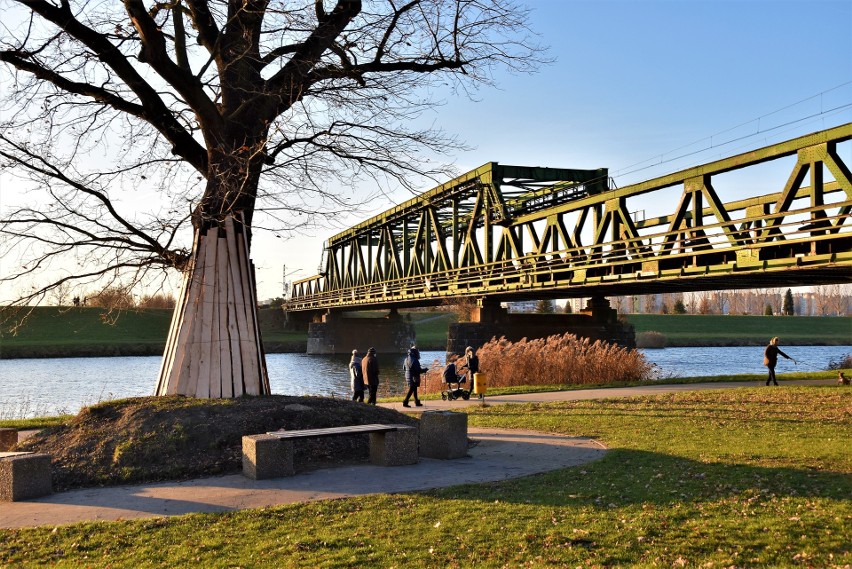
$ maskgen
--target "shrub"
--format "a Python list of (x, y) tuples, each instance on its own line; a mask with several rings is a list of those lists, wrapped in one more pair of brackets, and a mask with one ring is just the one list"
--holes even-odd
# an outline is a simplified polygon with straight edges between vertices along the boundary
[(135, 307), (135, 302), (129, 288), (118, 286), (108, 286), (88, 297), (85, 302), (89, 306), (105, 308), (112, 310), (119, 309), (127, 309)]
[(176, 300), (173, 296), (165, 294), (156, 294), (152, 295), (147, 295), (142, 297), (138, 303), (138, 308), (152, 308), (167, 309), (174, 308), (176, 304)]
[(852, 354), (845, 354), (845, 355), (836, 360), (832, 358), (829, 362), (828, 366), (828, 370), (833, 370), (848, 369), (852, 368)]
[(666, 347), (666, 338), (664, 334), (654, 331), (649, 331), (645, 332), (642, 332), (636, 336), (636, 348), (653, 349), (660, 349)]
[[(522, 340), (518, 342), (512, 342), (505, 339), (493, 339), (478, 350), (481, 371), (487, 374), (489, 387), (504, 387), (528, 385), (586, 385), (647, 380), (653, 379), (654, 367), (641, 353), (601, 341), (594, 341), (571, 334), (550, 336), (546, 339)], [(440, 379), (444, 367), (433, 366), (421, 384), (421, 390), (425, 393), (440, 391), (443, 387)], [(454, 356), (449, 361), (458, 361), (458, 367), (464, 360)]]

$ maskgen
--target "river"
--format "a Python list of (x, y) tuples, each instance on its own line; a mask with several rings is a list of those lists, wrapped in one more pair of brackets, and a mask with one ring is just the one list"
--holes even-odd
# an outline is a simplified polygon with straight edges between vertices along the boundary
[[(152, 395), (155, 386), (161, 357), (138, 357), (16, 359), (0, 360), (0, 420), (78, 412), (81, 407), (102, 401), (126, 397)], [(313, 356), (289, 353), (266, 355), (272, 393), (289, 395), (319, 395), (348, 397), (349, 381), (346, 369), (348, 356)], [(762, 347), (690, 347), (644, 350), (647, 359), (657, 365), (660, 377), (687, 377), (757, 373), (766, 373), (762, 363)], [(783, 346), (783, 350), (797, 360), (798, 364), (780, 358), (778, 373), (827, 369), (829, 362), (852, 353), (852, 346)], [(383, 379), (395, 394), (403, 390), (402, 357), (379, 356)], [(445, 353), (441, 351), (425, 351), (421, 353), (422, 364), (431, 367), (436, 359), (441, 366)]]

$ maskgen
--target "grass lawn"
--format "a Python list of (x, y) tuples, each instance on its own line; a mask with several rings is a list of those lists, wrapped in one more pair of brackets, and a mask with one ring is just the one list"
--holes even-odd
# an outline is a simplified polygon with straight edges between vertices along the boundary
[(222, 514), (198, 514), (175, 518), (0, 531), (0, 563), (10, 566), (215, 567), (582, 567), (609, 566), (668, 567), (847, 567), (852, 561), (852, 455), (852, 388), (785, 386), (682, 393), (649, 397), (534, 405), (493, 406), (469, 410), (469, 425), (528, 429), (596, 438), (612, 449), (600, 462), (504, 482), (460, 486), (426, 492), (344, 499)]
[[(172, 309), (142, 309), (109, 313), (105, 309), (94, 307), (59, 308), (47, 306), (21, 310), (0, 307), (0, 354), (17, 357), (65, 357), (99, 355), (162, 355), (172, 316)], [(258, 315), (265, 345), (286, 344), (299, 345), (303, 351), (308, 333), (283, 330), (283, 314), (277, 309), (260, 309)], [(12, 328), (15, 322), (27, 312), (25, 324), (13, 332)]]
[(665, 335), (669, 346), (708, 345), (767, 344), (771, 337), (780, 336), (783, 345), (840, 344), (852, 344), (852, 317), (808, 317), (713, 315), (670, 315), (632, 314), (627, 316), (628, 321), (634, 325), (636, 333), (656, 331)]

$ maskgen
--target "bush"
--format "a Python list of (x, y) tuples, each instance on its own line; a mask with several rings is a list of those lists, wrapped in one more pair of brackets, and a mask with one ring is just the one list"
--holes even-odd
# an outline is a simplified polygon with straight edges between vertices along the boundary
[[(504, 338), (491, 340), (479, 349), (480, 371), (488, 375), (488, 387), (504, 387), (528, 385), (587, 385), (648, 380), (653, 379), (654, 367), (641, 353), (601, 341), (594, 341), (571, 334), (550, 336), (546, 339), (522, 340), (518, 342), (510, 342)], [(420, 389), (425, 393), (440, 391), (443, 387), (441, 380), (442, 368), (432, 367)], [(454, 356), (449, 361), (456, 361), (458, 357)], [(462, 359), (457, 362), (457, 367), (462, 364)]]
[(140, 308), (174, 309), (176, 301), (173, 296), (165, 294), (156, 294), (154, 295), (146, 295), (141, 298), (137, 305)]
[(661, 349), (666, 347), (666, 338), (664, 334), (654, 331), (640, 332), (636, 337), (636, 347), (646, 349)]
[(852, 354), (847, 354), (836, 360), (830, 359), (828, 366), (828, 370), (852, 369)]

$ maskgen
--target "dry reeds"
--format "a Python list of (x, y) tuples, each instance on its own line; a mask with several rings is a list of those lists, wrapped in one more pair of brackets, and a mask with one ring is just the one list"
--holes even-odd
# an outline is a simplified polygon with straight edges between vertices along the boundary
[[(573, 334), (551, 336), (545, 339), (522, 340), (518, 342), (512, 342), (505, 339), (493, 339), (478, 350), (481, 372), (486, 373), (489, 387), (504, 387), (530, 385), (588, 385), (649, 380), (654, 378), (654, 366), (639, 352), (601, 341), (591, 341), (587, 338), (580, 338)], [(442, 390), (441, 375), (442, 370), (433, 368), (421, 384), (421, 391), (425, 393)], [(462, 358), (457, 365), (464, 363)]]
[(640, 332), (636, 337), (636, 347), (644, 349), (661, 349), (666, 347), (666, 338), (664, 334), (654, 331)]

